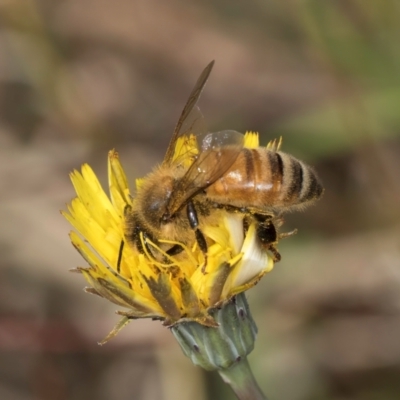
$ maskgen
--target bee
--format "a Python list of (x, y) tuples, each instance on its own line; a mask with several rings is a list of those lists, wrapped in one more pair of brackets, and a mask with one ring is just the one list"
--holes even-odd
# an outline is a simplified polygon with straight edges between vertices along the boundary
[[(245, 231), (251, 222), (257, 222), (257, 235), (261, 244), (272, 251), (277, 261), (281, 258), (275, 247), (277, 240), (285, 235), (278, 235), (279, 215), (283, 212), (301, 209), (319, 199), (324, 191), (314, 170), (301, 161), (288, 154), (279, 151), (280, 142), (273, 141), (269, 147), (248, 148), (244, 147), (244, 135), (236, 131), (228, 130), (207, 134), (203, 117), (197, 105), (198, 100), (214, 65), (213, 60), (204, 70), (198, 79), (181, 114), (172, 136), (163, 162), (146, 177), (138, 190), (132, 206), (125, 210), (126, 229), (125, 234), (126, 240), (136, 246), (139, 251), (144, 252), (147, 240), (157, 243), (161, 239), (187, 244), (197, 242), (206, 259), (208, 243), (201, 229), (224, 212), (237, 212), (243, 214)], [(184, 137), (188, 140), (192, 134), (197, 142), (198, 154), (189, 153), (174, 159), (175, 149), (178, 139)], [(172, 245), (166, 252), (171, 255), (178, 254), (183, 248), (179, 245)]]

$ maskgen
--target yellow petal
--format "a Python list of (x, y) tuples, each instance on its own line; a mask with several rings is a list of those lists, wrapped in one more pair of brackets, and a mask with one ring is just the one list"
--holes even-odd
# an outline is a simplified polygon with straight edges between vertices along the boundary
[(258, 133), (254, 132), (246, 132), (244, 136), (244, 146), (247, 148), (258, 148), (259, 146), (259, 137)]
[(282, 144), (282, 137), (278, 138), (280, 139), (274, 139), (269, 142), (268, 143), (266, 147), (268, 150), (275, 151), (279, 151)]
[(109, 151), (108, 162), (108, 175), (110, 195), (112, 202), (114, 206), (119, 212), (120, 216), (122, 216), (126, 205), (131, 205), (131, 199), (130, 195), (126, 176), (122, 167), (119, 160), (118, 154), (115, 150)]
[(150, 289), (153, 296), (158, 302), (161, 307), (167, 316), (174, 320), (178, 320), (181, 316), (181, 311), (178, 305), (179, 303), (175, 297), (171, 286), (171, 282), (168, 277), (168, 275), (160, 271), (156, 279), (152, 277), (144, 277)]
[(107, 342), (118, 334), (132, 319), (125, 316), (117, 323), (117, 324), (109, 334), (101, 341), (98, 344), (102, 346), (103, 345), (107, 343)]
[(118, 216), (110, 200), (105, 193), (92, 169), (85, 163), (82, 167), (82, 173), (75, 171), (70, 176), (78, 197), (93, 219), (102, 226), (108, 226), (110, 216), (115, 220)]
[(244, 285), (262, 272), (269, 272), (273, 267), (273, 262), (272, 258), (267, 251), (261, 247), (256, 234), (256, 226), (253, 222), (249, 228), (242, 248), (243, 258), (238, 262), (225, 285), (223, 293), (223, 297), (228, 297), (230, 293), (234, 291), (236, 287), (242, 286)]

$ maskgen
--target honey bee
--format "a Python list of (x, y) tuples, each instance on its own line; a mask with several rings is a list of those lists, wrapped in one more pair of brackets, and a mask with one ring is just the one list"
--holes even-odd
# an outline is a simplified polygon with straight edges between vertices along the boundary
[[(279, 151), (280, 142), (272, 142), (270, 147), (244, 148), (244, 135), (238, 132), (229, 130), (211, 133), (207, 133), (202, 115), (196, 104), (214, 65), (214, 60), (203, 71), (193, 89), (177, 123), (162, 164), (147, 176), (138, 190), (132, 207), (128, 207), (125, 211), (126, 228), (125, 233), (126, 240), (136, 246), (139, 251), (144, 252), (147, 239), (157, 244), (159, 239), (174, 241), (184, 244), (193, 243), (195, 239), (206, 258), (208, 243), (201, 229), (223, 212), (238, 212), (244, 215), (244, 230), (251, 222), (256, 221), (258, 227), (257, 234), (261, 244), (272, 251), (277, 261), (281, 258), (274, 245), (282, 235), (278, 235), (279, 215), (284, 212), (303, 208), (320, 198), (323, 192), (322, 185), (312, 168), (288, 154)], [(194, 135), (197, 141), (198, 153), (174, 158), (176, 144), (179, 138)], [(166, 251), (171, 255), (178, 254), (183, 248), (178, 245), (174, 245)]]

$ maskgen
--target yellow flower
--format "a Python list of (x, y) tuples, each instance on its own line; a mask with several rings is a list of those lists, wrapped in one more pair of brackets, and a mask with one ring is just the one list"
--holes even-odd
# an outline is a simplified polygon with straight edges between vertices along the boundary
[[(191, 320), (207, 326), (216, 326), (214, 319), (210, 316), (209, 311), (220, 306), (235, 295), (255, 285), (263, 275), (273, 269), (273, 257), (258, 244), (255, 224), (250, 225), (245, 234), (243, 230), (243, 216), (239, 214), (221, 212), (214, 225), (201, 228), (208, 243), (207, 266), (204, 270), (204, 258), (195, 241), (190, 247), (179, 243), (185, 250), (178, 255), (170, 256), (155, 244), (146, 239), (147, 244), (164, 254), (166, 263), (156, 260), (145, 248), (145, 254), (141, 253), (125, 239), (124, 210), (135, 201), (130, 192), (125, 174), (115, 151), (110, 151), (108, 158), (109, 198), (105, 193), (92, 169), (86, 163), (82, 167), (81, 172), (75, 171), (70, 174), (77, 196), (68, 207), (68, 212), (61, 212), (76, 230), (70, 233), (72, 243), (89, 265), (88, 269), (81, 267), (76, 269), (83, 274), (90, 286), (86, 291), (101, 296), (126, 309), (117, 313), (124, 317), (102, 343), (113, 336), (132, 319), (141, 318), (162, 319), (167, 326), (183, 321)], [(189, 154), (188, 160), (198, 152), (194, 141), (184, 137), (177, 141), (174, 158)], [(246, 133), (245, 138), (245, 147), (258, 147), (258, 135), (254, 133)], [(176, 244), (164, 238), (156, 238), (160, 244)], [(142, 180), (137, 180), (137, 186), (141, 186)]]

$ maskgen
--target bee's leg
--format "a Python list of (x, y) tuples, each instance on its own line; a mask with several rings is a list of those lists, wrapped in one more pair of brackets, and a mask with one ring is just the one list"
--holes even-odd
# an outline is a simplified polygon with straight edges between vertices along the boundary
[(272, 253), (274, 258), (274, 262), (277, 262), (281, 260), (281, 256), (279, 252), (276, 247), (277, 242), (279, 237), (275, 226), (270, 215), (253, 214), (258, 222), (257, 229), (257, 236), (263, 246), (267, 249)]
[(207, 264), (207, 254), (208, 248), (206, 240), (203, 234), (199, 228), (198, 227), (199, 224), (196, 210), (192, 201), (189, 201), (187, 205), (187, 215), (189, 222), (190, 226), (194, 231), (197, 243), (198, 243), (200, 249), (204, 255), (205, 259), (205, 266), (202, 268), (204, 269)]
[(291, 236), (295, 234), (297, 234), (298, 230), (296, 229), (293, 230), (289, 232), (286, 232), (278, 234), (278, 239), (286, 238)]
[(183, 251), (183, 247), (181, 245), (177, 244), (175, 244), (168, 250), (166, 252), (169, 256), (173, 256), (178, 254), (182, 252)]
[[(137, 216), (132, 212), (132, 207), (127, 204), (124, 209), (124, 213), (125, 227), (129, 227), (128, 228), (129, 233), (126, 233), (126, 239), (128, 243), (134, 243), (137, 249), (141, 254), (145, 254), (145, 250), (143, 247), (145, 246), (147, 251), (151, 252), (147, 243), (146, 240), (148, 237), (148, 235), (139, 223)], [(141, 233), (143, 233), (143, 243), (141, 237)]]
[[(117, 261), (117, 265), (116, 265), (118, 273), (120, 272), (121, 265), (123, 252), (125, 243), (125, 239), (121, 239), (121, 241), (119, 249)], [(130, 211), (131, 211), (131, 206), (127, 204), (124, 209), (124, 220), (126, 221)]]
[(118, 274), (120, 271), (121, 263), (122, 259), (123, 249), (124, 249), (125, 241), (123, 240), (121, 240), (120, 246), (118, 254), (117, 264), (117, 268)]
[(272, 244), (269, 244), (268, 249), (273, 255), (273, 261), (275, 262), (279, 262), (281, 260), (281, 256), (279, 252), (274, 243), (270, 243)]
[[(152, 250), (146, 240), (147, 239), (153, 240), (152, 239), (144, 230), (142, 230), (138, 225), (135, 230), (135, 236), (134, 234), (137, 249), (140, 253), (145, 254), (153, 254)], [(143, 236), (143, 242), (141, 239), (141, 232)]]

